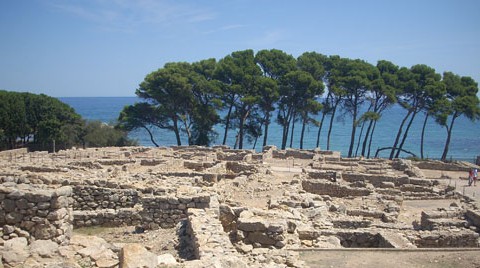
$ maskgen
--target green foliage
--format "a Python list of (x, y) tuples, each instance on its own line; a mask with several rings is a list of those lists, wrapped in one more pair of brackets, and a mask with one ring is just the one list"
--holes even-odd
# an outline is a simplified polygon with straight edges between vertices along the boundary
[(99, 121), (86, 121), (84, 128), (84, 132), (85, 134), (82, 138), (84, 145), (88, 147), (97, 147), (120, 146), (133, 146), (137, 145), (137, 142), (128, 138), (127, 133), (128, 132), (117, 129), (112, 126)]
[[(362, 144), (361, 155), (369, 157), (376, 125), (386, 110), (397, 103), (408, 112), (400, 123), (390, 157), (398, 157), (407, 138), (410, 126), (420, 112), (425, 114), (424, 127), (430, 116), (451, 132), (455, 118), (462, 115), (474, 120), (480, 119), (479, 101), (477, 96), (478, 86), (470, 77), (461, 77), (446, 72), (443, 77), (432, 68), (421, 63), (410, 67), (400, 67), (388, 61), (382, 60), (377, 62), (376, 66), (362, 60), (323, 55), (315, 52), (306, 52), (296, 58), (278, 49), (257, 51), (247, 50), (233, 52), (219, 60), (209, 59), (193, 63), (168, 63), (162, 68), (147, 75), (135, 93), (146, 101), (125, 108), (120, 115), (118, 128), (128, 131), (140, 128), (146, 129), (156, 146), (153, 128), (161, 128), (173, 131), (180, 146), (182, 136), (187, 138), (189, 144), (209, 145), (217, 134), (213, 130), (214, 125), (220, 123), (224, 125), (223, 144), (227, 141), (228, 131), (236, 131), (237, 142), (234, 147), (243, 148), (243, 139), (257, 143), (258, 136), (264, 136), (263, 145), (267, 145), (268, 127), (275, 110), (277, 122), (282, 126), (282, 149), (286, 148), (287, 140), (290, 134), (290, 147), (292, 143), (295, 124), (300, 121), (302, 125), (300, 144), (301, 149), (306, 125), (311, 124), (318, 127), (317, 145), (326, 114), (331, 116), (327, 137), (327, 151), (330, 146), (330, 138), (337, 111), (343, 111), (342, 115), (349, 114), (352, 118), (352, 126), (349, 156), (356, 156)], [(222, 119), (218, 115), (221, 110), (225, 114)], [(361, 127), (360, 135), (355, 131)], [(366, 112), (359, 107), (367, 107)], [(321, 113), (321, 120), (316, 116)], [(353, 150), (355, 143), (358, 149)]]
[(210, 59), (191, 64), (183, 62), (175, 63), (167, 63), (164, 67), (147, 75), (135, 93), (146, 101), (125, 107), (119, 117), (117, 128), (129, 131), (140, 128), (145, 129), (148, 133), (153, 144), (158, 145), (153, 134), (153, 127), (174, 131), (177, 140), (177, 144), (181, 146), (181, 133), (186, 133), (189, 145), (209, 145), (214, 135), (213, 127), (219, 120), (217, 109), (220, 105), (217, 99), (220, 94), (219, 82), (213, 79), (216, 63), (215, 59)]
[(0, 142), (2, 148), (9, 149), (27, 145), (34, 149), (44, 150), (53, 148), (50, 146), (55, 141), (59, 148), (68, 148), (78, 142), (78, 137), (77, 132), (80, 128), (82, 123), (81, 118), (71, 107), (54, 98), (42, 94), (38, 95), (27, 93), (0, 91), (0, 127), (3, 131)]
[(73, 108), (55, 98), (50, 97), (42, 94), (38, 95), (29, 93), (20, 93), (16, 92), (0, 91), (0, 149), (9, 149), (27, 146), (32, 150), (52, 150), (55, 143), (55, 150), (63, 149), (67, 149), (77, 145), (94, 147), (105, 146), (123, 146), (136, 144), (127, 138), (127, 132), (119, 129), (114, 129), (99, 122), (86, 122), (81, 119), (80, 115), (76, 114)]

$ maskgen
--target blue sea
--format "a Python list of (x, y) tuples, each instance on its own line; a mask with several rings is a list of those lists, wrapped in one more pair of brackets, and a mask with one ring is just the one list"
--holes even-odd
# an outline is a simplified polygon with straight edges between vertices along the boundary
[[(136, 97), (65, 97), (59, 99), (74, 108), (76, 112), (86, 119), (91, 120), (99, 120), (106, 123), (115, 123), (121, 110), (125, 107), (142, 100)], [(473, 162), (477, 155), (480, 155), (480, 122), (473, 122), (461, 116), (455, 123), (448, 155), (449, 159)], [(371, 148), (373, 156), (378, 148), (392, 146), (399, 126), (406, 113), (400, 106), (395, 106), (385, 111), (376, 128)], [(441, 158), (447, 134), (446, 129), (435, 123), (433, 119), (429, 119), (426, 130), (424, 146), (424, 156), (431, 159)], [(332, 130), (330, 150), (341, 151), (342, 156), (347, 156), (351, 131), (351, 118), (347, 115), (339, 116), (334, 119), (334, 125)], [(421, 130), (424, 118), (424, 114), (418, 114), (411, 128), (403, 149), (413, 152), (420, 157), (420, 148)], [(155, 140), (162, 146), (176, 145), (174, 132), (158, 129), (155, 133)], [(270, 126), (268, 144), (280, 147), (282, 128), (274, 122)], [(309, 126), (306, 131), (304, 141), (304, 149), (310, 149), (315, 148), (318, 128), (314, 126)], [(139, 144), (145, 146), (153, 146), (145, 131), (139, 130), (129, 133), (131, 138), (138, 140)], [(326, 139), (330, 117), (327, 117), (322, 130), (320, 144), (320, 148), (326, 149)], [(296, 123), (292, 147), (298, 148), (301, 128), (301, 123)], [(221, 144), (223, 136), (223, 128), (220, 124), (214, 127), (218, 135), (213, 145)], [(229, 130), (227, 145), (234, 147), (236, 130)], [(245, 140), (244, 149), (253, 149), (253, 142)], [(260, 151), (263, 141), (263, 136), (258, 141), (255, 149)], [(380, 153), (379, 157), (388, 157), (389, 151), (385, 150)], [(185, 136), (182, 144), (187, 144)], [(357, 136), (360, 132), (360, 128), (357, 128)], [(342, 114), (341, 110), (336, 114)], [(409, 156), (401, 154), (402, 157)], [(321, 115), (316, 119), (320, 120)], [(273, 118), (277, 118), (274, 113)]]

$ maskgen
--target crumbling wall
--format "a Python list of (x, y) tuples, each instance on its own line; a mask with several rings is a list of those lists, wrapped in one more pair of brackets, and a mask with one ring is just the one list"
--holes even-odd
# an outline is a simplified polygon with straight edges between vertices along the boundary
[(449, 230), (433, 231), (432, 232), (428, 231), (423, 232), (415, 238), (414, 243), (417, 247), (422, 248), (432, 248), (455, 247), (479, 247), (479, 234), (466, 229), (462, 231), (458, 230), (453, 231)]
[(78, 185), (73, 187), (73, 197), (74, 201), (73, 206), (74, 210), (87, 210), (108, 209), (131, 208), (138, 203), (139, 196), (137, 191), (133, 189), (116, 189), (101, 187), (86, 185)]
[(336, 197), (359, 196), (366, 196), (371, 194), (372, 192), (371, 190), (363, 188), (355, 188), (341, 185), (336, 183), (332, 183), (321, 181), (315, 180), (317, 181), (311, 180), (303, 180), (302, 185), (303, 189), (308, 192), (320, 195), (328, 195), (332, 197)]
[(227, 171), (230, 171), (234, 173), (241, 173), (241, 172), (253, 174), (258, 172), (257, 165), (244, 163), (235, 161), (229, 161), (227, 162), (226, 163), (226, 167)]
[(440, 161), (435, 160), (432, 160), (428, 161), (418, 161), (412, 162), (413, 164), (414, 165), (421, 169), (441, 170), (448, 171), (461, 171), (468, 172), (472, 167), (456, 162), (458, 163), (448, 163)]
[(141, 202), (144, 210), (140, 212), (142, 219), (142, 226), (149, 229), (157, 229), (158, 227), (167, 228), (173, 228), (179, 221), (187, 218), (187, 209), (192, 208), (197, 208), (199, 209), (208, 208), (210, 203), (210, 195), (200, 195), (193, 197), (183, 196), (179, 197), (171, 196), (160, 196), (142, 197)]
[(223, 230), (223, 226), (216, 215), (216, 210), (212, 209), (193, 209), (188, 210), (188, 221), (187, 232), (191, 238), (191, 242), (194, 250), (195, 259), (206, 259), (221, 258), (229, 255), (231, 256), (237, 253), (227, 235)]
[(117, 209), (104, 209), (100, 208), (96, 210), (75, 210), (73, 223), (75, 227), (103, 226), (109, 226), (113, 227), (117, 226), (134, 225), (142, 226), (145, 229), (172, 228), (179, 222), (187, 218), (187, 209), (192, 208), (208, 208), (210, 204), (210, 195), (184, 196), (149, 196), (138, 197), (138, 202), (134, 204), (135, 207), (116, 206)]
[(467, 210), (467, 211), (465, 215), (466, 218), (470, 223), (478, 228), (480, 228), (480, 211), (471, 210)]
[(464, 211), (459, 209), (460, 210), (440, 211), (422, 211), (421, 216), (421, 220), (420, 225), (423, 230), (433, 230), (438, 229), (442, 227), (452, 227), (463, 228), (465, 224), (465, 221), (459, 219), (464, 215)]
[(16, 237), (25, 237), (31, 242), (35, 240), (52, 240), (59, 244), (68, 244), (72, 230), (72, 203), (71, 199), (72, 191), (71, 187), (66, 186), (55, 189), (43, 189), (33, 185), (9, 183), (5, 183), (0, 186), (0, 200), (1, 204), (0, 217), (0, 224), (3, 228), (3, 239), (7, 240)]

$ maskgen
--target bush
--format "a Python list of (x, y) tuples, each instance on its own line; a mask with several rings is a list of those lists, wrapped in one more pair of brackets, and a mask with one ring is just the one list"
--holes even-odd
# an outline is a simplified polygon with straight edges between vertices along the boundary
[(97, 147), (120, 146), (133, 146), (138, 145), (138, 142), (129, 138), (127, 132), (119, 129), (117, 129), (110, 125), (99, 121), (86, 121), (84, 128), (84, 135), (82, 139), (84, 147)]

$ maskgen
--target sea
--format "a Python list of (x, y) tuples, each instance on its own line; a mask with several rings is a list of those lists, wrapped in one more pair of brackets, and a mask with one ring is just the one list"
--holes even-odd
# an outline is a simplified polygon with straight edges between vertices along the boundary
[[(136, 97), (61, 97), (60, 100), (74, 108), (77, 113), (87, 120), (97, 120), (107, 123), (114, 124), (122, 110), (126, 106), (143, 101)], [(449, 149), (448, 159), (472, 162), (480, 155), (480, 121), (473, 122), (464, 117), (459, 117), (456, 121), (452, 133), (452, 137)], [(375, 155), (376, 149), (392, 146), (399, 126), (406, 113), (400, 106), (396, 105), (384, 112), (376, 127), (371, 149), (371, 156)], [(337, 111), (338, 116), (334, 119), (329, 150), (340, 151), (342, 156), (347, 156), (350, 142), (351, 128), (352, 121), (350, 115)], [(431, 159), (439, 159), (442, 155), (447, 135), (447, 130), (436, 123), (431, 117), (427, 124), (424, 145), (424, 157)], [(420, 143), (424, 114), (418, 114), (411, 128), (407, 139), (403, 148), (415, 154), (420, 157)], [(156, 142), (161, 146), (169, 146), (176, 145), (175, 135), (172, 131), (157, 129), (154, 132)], [(268, 145), (275, 145), (280, 148), (282, 135), (282, 127), (273, 121), (269, 128)], [(311, 125), (306, 128), (303, 149), (312, 149), (316, 147), (318, 127)], [(129, 137), (138, 141), (139, 145), (146, 146), (154, 146), (145, 130), (136, 130), (129, 133)], [(330, 119), (327, 115), (321, 134), (320, 143), (320, 149), (326, 149), (326, 138)], [(244, 140), (244, 149), (253, 149), (259, 151), (263, 142), (263, 137), (259, 137), (254, 149), (255, 141), (251, 140)], [(223, 126), (219, 124), (214, 127), (217, 136), (212, 145), (218, 145), (222, 142), (224, 130)], [(292, 147), (299, 148), (301, 124), (296, 123)], [(229, 130), (226, 144), (233, 148), (235, 142), (236, 130)], [(379, 152), (379, 157), (389, 157), (389, 149)], [(181, 140), (183, 145), (188, 144), (184, 135)], [(407, 157), (410, 155), (402, 153), (399, 157)], [(356, 132), (360, 135), (360, 126)], [(271, 117), (276, 119), (276, 113)], [(317, 120), (322, 119), (319, 114)], [(359, 154), (361, 149), (360, 145)], [(287, 145), (290, 140), (290, 136)]]

